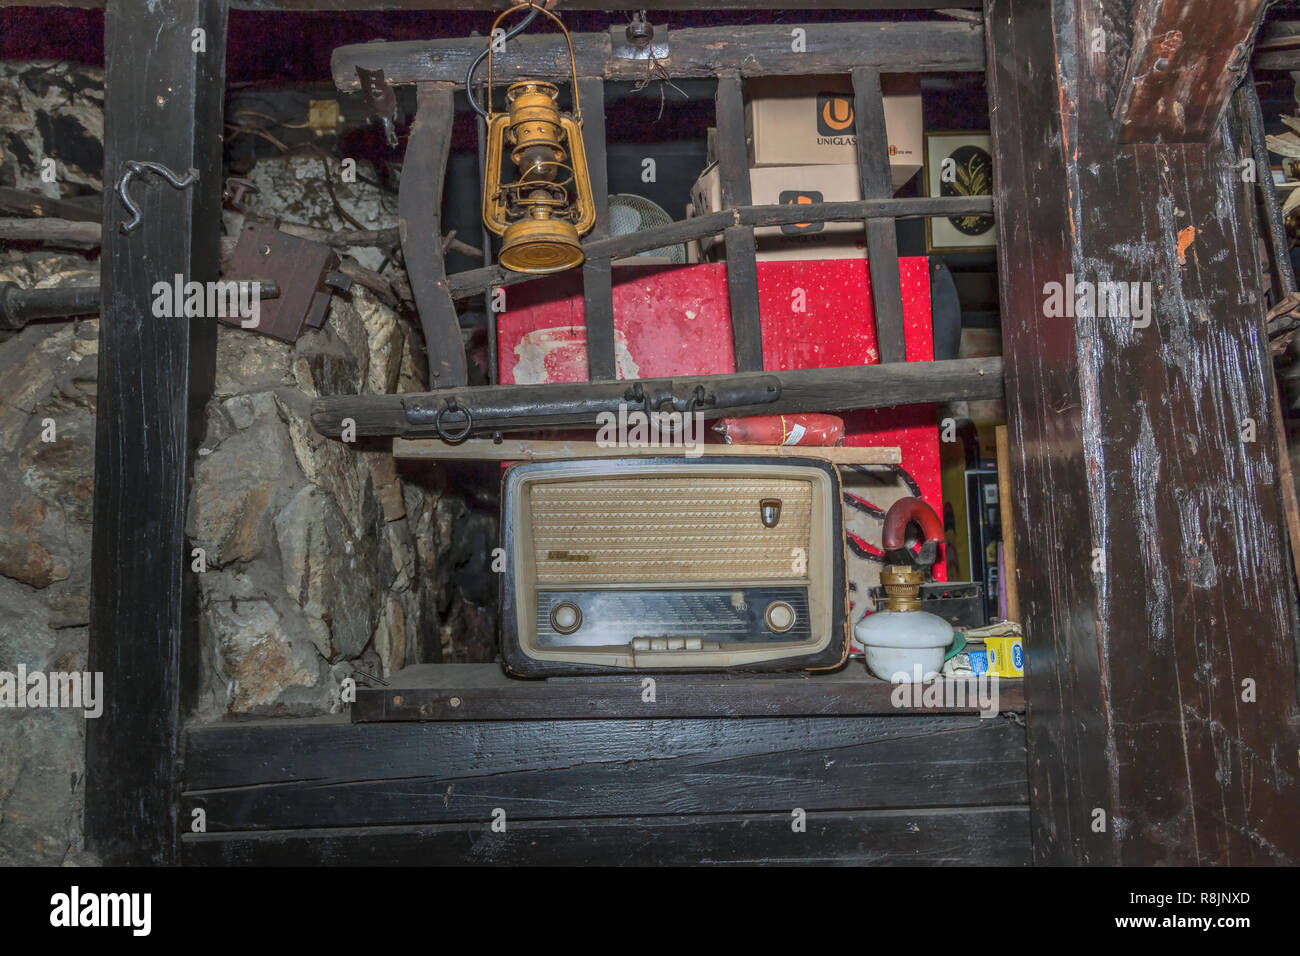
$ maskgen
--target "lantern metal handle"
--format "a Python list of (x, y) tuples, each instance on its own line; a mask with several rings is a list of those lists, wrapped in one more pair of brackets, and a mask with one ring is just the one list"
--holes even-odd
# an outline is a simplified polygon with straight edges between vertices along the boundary
[(513, 13), (527, 9), (543, 14), (552, 20), (562, 32), (566, 41), (571, 67), (572, 81), (573, 115), (574, 119), (580, 126), (581, 117), (576, 61), (569, 32), (559, 17), (543, 6), (531, 0), (524, 0), (501, 12), (494, 21), (489, 35), (488, 60), (488, 100), (489, 114), (493, 113), (492, 105), (493, 73), (492, 38), (503, 19)]

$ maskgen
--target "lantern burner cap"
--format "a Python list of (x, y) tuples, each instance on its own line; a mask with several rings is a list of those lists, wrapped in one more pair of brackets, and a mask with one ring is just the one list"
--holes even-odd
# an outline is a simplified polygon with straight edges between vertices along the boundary
[(529, 79), (515, 82), (508, 87), (506, 93), (506, 101), (511, 104), (518, 96), (528, 93), (547, 95), (551, 100), (558, 100), (559, 92), (558, 85), (545, 81)]
[(580, 265), (585, 258), (576, 228), (567, 220), (549, 219), (526, 219), (512, 224), (505, 230), (498, 260), (503, 267), (512, 271), (538, 275), (563, 271)]

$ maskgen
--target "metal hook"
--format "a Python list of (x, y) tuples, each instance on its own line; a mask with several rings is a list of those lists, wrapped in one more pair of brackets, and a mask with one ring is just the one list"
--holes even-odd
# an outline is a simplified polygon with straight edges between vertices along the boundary
[(132, 200), (127, 190), (128, 184), (132, 177), (146, 171), (151, 171), (160, 176), (176, 189), (186, 189), (199, 179), (198, 169), (190, 168), (183, 177), (161, 164), (149, 161), (127, 161), (115, 187), (118, 197), (131, 214), (131, 219), (121, 224), (121, 231), (125, 234), (129, 234), (139, 226), (142, 220), (141, 210)]

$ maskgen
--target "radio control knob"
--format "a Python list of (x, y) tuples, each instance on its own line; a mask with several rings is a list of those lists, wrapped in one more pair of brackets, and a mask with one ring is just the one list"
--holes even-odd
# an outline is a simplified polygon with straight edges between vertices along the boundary
[(765, 621), (769, 629), (775, 633), (783, 633), (790, 630), (795, 625), (796, 615), (792, 606), (785, 601), (776, 601), (769, 604), (765, 612)]
[(581, 626), (582, 620), (582, 614), (580, 609), (576, 604), (569, 602), (562, 602), (553, 606), (550, 612), (550, 623), (554, 630), (561, 634), (571, 634)]

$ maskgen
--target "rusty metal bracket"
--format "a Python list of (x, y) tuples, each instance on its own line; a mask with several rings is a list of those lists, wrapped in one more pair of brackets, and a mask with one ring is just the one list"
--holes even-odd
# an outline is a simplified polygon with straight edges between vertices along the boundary
[(250, 194), (256, 194), (260, 192), (259, 187), (250, 180), (233, 176), (226, 179), (223, 199), (224, 198), (228, 207), (235, 211), (248, 215), (254, 213), (251, 203), (245, 198)]
[(164, 165), (149, 161), (127, 161), (115, 187), (118, 197), (131, 215), (129, 220), (121, 224), (121, 232), (128, 235), (139, 226), (143, 219), (141, 210), (131, 198), (127, 187), (133, 177), (146, 171), (155, 173), (163, 178), (168, 184), (177, 189), (186, 189), (198, 180), (199, 174), (197, 169), (190, 168), (183, 177)]
[(363, 95), (365, 96), (373, 115), (379, 119), (387, 144), (391, 148), (396, 148), (399, 143), (396, 131), (396, 124), (398, 120), (398, 105), (395, 92), (387, 80), (382, 69), (372, 71), (358, 66), (356, 70)]
[[(234, 252), (223, 274), (225, 281), (258, 281), (264, 290), (270, 285), (276, 293), (272, 296), (265, 295), (255, 332), (292, 343), (309, 328), (318, 329), (323, 326), (333, 291), (348, 291), (352, 280), (338, 271), (339, 256), (327, 246), (278, 231), (269, 223), (247, 222), (241, 233)], [(242, 323), (239, 316), (225, 316), (217, 319), (233, 326)]]

